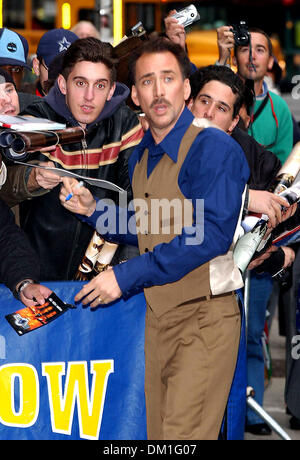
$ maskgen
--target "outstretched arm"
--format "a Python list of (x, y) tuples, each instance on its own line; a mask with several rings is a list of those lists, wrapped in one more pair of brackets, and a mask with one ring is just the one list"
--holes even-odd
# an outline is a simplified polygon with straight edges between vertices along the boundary
[(222, 65), (226, 65), (226, 64), (229, 59), (231, 54), (231, 50), (233, 49), (234, 45), (234, 38), (233, 33), (230, 26), (223, 26), (217, 29), (217, 41), (219, 53), (219, 57), (218, 62)]
[(168, 38), (175, 43), (180, 45), (185, 51), (186, 48), (186, 35), (185, 30), (183, 25), (179, 23), (177, 19), (172, 16), (178, 11), (174, 10), (171, 10), (168, 14), (168, 16), (164, 19), (165, 27), (165, 32)]

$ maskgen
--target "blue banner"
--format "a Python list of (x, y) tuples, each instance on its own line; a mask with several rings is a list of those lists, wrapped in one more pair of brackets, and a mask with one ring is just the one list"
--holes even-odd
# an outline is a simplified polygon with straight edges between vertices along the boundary
[[(15, 312), (24, 306), (16, 300), (5, 286), (0, 285), (1, 320), (0, 325), (0, 439), (36, 440), (63, 439), (146, 440), (146, 420), (144, 394), (144, 326), (146, 305), (143, 294), (136, 295), (126, 301), (120, 300), (112, 304), (95, 309), (85, 308), (80, 304), (75, 309), (71, 309), (50, 323), (20, 337), (6, 320), (5, 315)], [(84, 283), (76, 282), (48, 283), (45, 284), (67, 303), (74, 303), (74, 297)]]

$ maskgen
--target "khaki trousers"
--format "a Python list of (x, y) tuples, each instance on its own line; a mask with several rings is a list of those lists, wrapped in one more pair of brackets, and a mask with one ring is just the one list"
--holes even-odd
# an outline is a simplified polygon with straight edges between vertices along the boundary
[(240, 312), (235, 296), (232, 294), (175, 308), (157, 319), (148, 304), (146, 315), (145, 344), (145, 387), (147, 418), (148, 440), (217, 440), (227, 402), (236, 364), (240, 334)]

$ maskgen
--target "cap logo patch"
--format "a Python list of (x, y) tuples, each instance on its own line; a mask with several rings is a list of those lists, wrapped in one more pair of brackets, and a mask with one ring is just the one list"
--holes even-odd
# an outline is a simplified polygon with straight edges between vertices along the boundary
[(65, 38), (67, 37), (65, 37), (64, 36), (62, 40), (58, 42), (59, 48), (59, 53), (68, 49), (68, 47), (72, 44)]
[(15, 43), (11, 42), (7, 44), (7, 49), (8, 51), (13, 53), (17, 51), (17, 45)]

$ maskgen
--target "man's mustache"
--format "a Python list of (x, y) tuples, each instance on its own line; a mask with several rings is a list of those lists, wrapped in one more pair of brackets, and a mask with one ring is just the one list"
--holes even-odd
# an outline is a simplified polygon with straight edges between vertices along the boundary
[(162, 104), (166, 104), (164, 105), (170, 106), (170, 104), (166, 99), (162, 98), (157, 98), (159, 99), (156, 99), (151, 103), (150, 108), (152, 108), (157, 105)]

